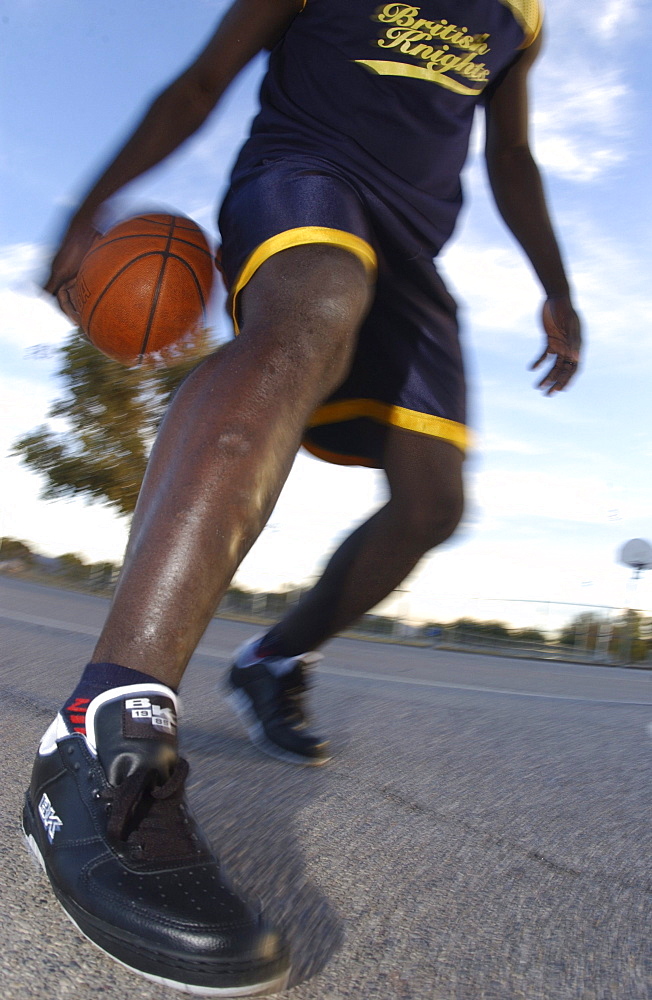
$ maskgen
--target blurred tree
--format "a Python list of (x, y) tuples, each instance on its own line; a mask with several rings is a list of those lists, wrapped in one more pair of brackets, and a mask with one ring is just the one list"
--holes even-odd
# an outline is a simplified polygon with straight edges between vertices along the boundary
[(0, 561), (21, 560), (27, 565), (31, 565), (35, 559), (32, 551), (28, 544), (20, 540), (5, 536), (0, 539)]
[(79, 582), (88, 580), (89, 576), (90, 567), (78, 554), (72, 553), (65, 553), (57, 557), (57, 572), (64, 576), (69, 580)]
[(57, 431), (46, 423), (15, 441), (13, 450), (31, 470), (46, 477), (41, 496), (45, 499), (78, 496), (108, 503), (125, 516), (133, 513), (149, 453), (157, 428), (173, 392), (197, 363), (199, 357), (215, 349), (205, 328), (199, 333), (190, 358), (172, 367), (146, 367), (124, 368), (95, 349), (79, 331), (73, 331), (55, 353), (60, 362), (57, 374), (64, 387), (64, 394), (52, 404), (47, 417), (65, 420), (65, 430)]
[(485, 637), (491, 637), (501, 639), (508, 639), (510, 635), (509, 627), (505, 623), (497, 621), (484, 621), (463, 617), (451, 623), (451, 627), (459, 631)]
[(581, 613), (567, 623), (560, 632), (558, 641), (562, 644), (578, 647), (593, 652), (602, 653), (611, 660), (627, 663), (645, 660), (652, 650), (652, 630), (650, 619), (644, 617), (641, 612), (626, 608), (617, 619), (591, 611)]
[(598, 634), (604, 618), (594, 611), (586, 611), (579, 614), (565, 624), (559, 632), (558, 642), (563, 645), (573, 646), (580, 645), (584, 648), (591, 650), (595, 648)]
[(510, 630), (510, 638), (516, 641), (526, 643), (545, 643), (547, 639), (546, 635), (540, 630), (534, 627), (527, 627), (523, 628)]
[(623, 613), (614, 630), (614, 638), (620, 661), (624, 663), (634, 663), (647, 659), (650, 649), (650, 636), (649, 619), (645, 618), (641, 612), (631, 609), (626, 609)]

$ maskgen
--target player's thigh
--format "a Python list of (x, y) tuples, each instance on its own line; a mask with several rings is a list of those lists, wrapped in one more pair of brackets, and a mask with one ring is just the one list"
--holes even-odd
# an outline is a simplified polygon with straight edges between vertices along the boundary
[(354, 338), (370, 305), (373, 294), (373, 277), (358, 256), (340, 247), (316, 242), (289, 248), (276, 253), (260, 265), (240, 294), (239, 309), (241, 335), (260, 328), (281, 337), (306, 339), (325, 338), (347, 341)]

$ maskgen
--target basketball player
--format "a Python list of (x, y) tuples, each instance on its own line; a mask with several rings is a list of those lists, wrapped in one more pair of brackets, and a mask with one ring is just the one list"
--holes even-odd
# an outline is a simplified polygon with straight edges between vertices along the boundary
[(76, 322), (74, 280), (103, 202), (175, 150), (204, 123), (233, 77), (263, 48), (272, 50), (258, 116), (236, 164), (220, 217), (222, 259), (237, 336), (218, 356), (204, 360), (178, 391), (161, 428), (140, 495), (118, 588), (92, 661), (41, 742), (25, 804), (24, 825), (31, 847), (43, 861), (59, 901), (83, 932), (109, 954), (145, 976), (210, 995), (251, 994), (281, 988), (289, 966), (284, 943), (220, 879), (218, 865), (183, 803), (186, 766), (176, 751), (176, 694), (183, 672), (234, 572), (268, 519), (301, 442), (325, 460), (383, 468), (389, 487), (389, 501), (335, 553), (319, 583), (281, 623), (237, 652), (226, 682), (229, 695), (263, 749), (301, 763), (324, 763), (328, 745), (305, 727), (303, 700), (307, 669), (317, 647), (389, 594), (429, 550), (452, 535), (463, 509), (462, 466), (466, 443), (464, 381), (453, 302), (432, 262), (450, 236), (461, 205), (460, 176), (476, 106), (485, 110), (487, 169), (498, 209), (526, 254), (543, 288), (544, 348), (534, 368), (550, 360), (540, 385), (549, 396), (567, 387), (579, 364), (580, 330), (538, 172), (528, 147), (527, 74), (542, 44), (539, 0), (421, 0), (417, 4), (354, 0), (236, 0), (198, 58), (154, 101), (136, 130), (93, 186), (71, 220), (45, 287)]

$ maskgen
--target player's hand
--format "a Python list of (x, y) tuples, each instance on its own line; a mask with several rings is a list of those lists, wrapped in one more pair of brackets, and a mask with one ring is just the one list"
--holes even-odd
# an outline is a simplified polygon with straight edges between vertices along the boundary
[(550, 297), (545, 301), (542, 312), (542, 321), (546, 339), (546, 347), (542, 355), (530, 366), (530, 370), (534, 370), (541, 366), (547, 359), (554, 359), (552, 366), (536, 387), (543, 389), (548, 396), (566, 388), (577, 373), (580, 359), (581, 343), (581, 327), (580, 320), (573, 307), (569, 295)]
[(97, 229), (88, 221), (73, 219), (52, 261), (49, 275), (43, 286), (45, 291), (56, 298), (60, 308), (75, 325), (80, 326), (80, 319), (75, 289), (77, 276), (82, 260), (99, 235)]

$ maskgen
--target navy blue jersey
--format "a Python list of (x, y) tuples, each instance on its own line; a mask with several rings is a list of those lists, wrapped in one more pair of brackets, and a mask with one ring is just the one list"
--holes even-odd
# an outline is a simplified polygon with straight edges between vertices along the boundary
[(531, 43), (541, 28), (540, 0), (424, 0), (422, 4), (378, 3), (373, 0), (309, 0), (271, 53), (269, 69), (261, 89), (261, 109), (235, 167), (236, 178), (267, 159), (298, 152), (316, 155), (364, 181), (411, 224), (426, 248), (435, 254), (450, 236), (462, 202), (460, 175), (467, 153), (475, 107), (522, 49)]

